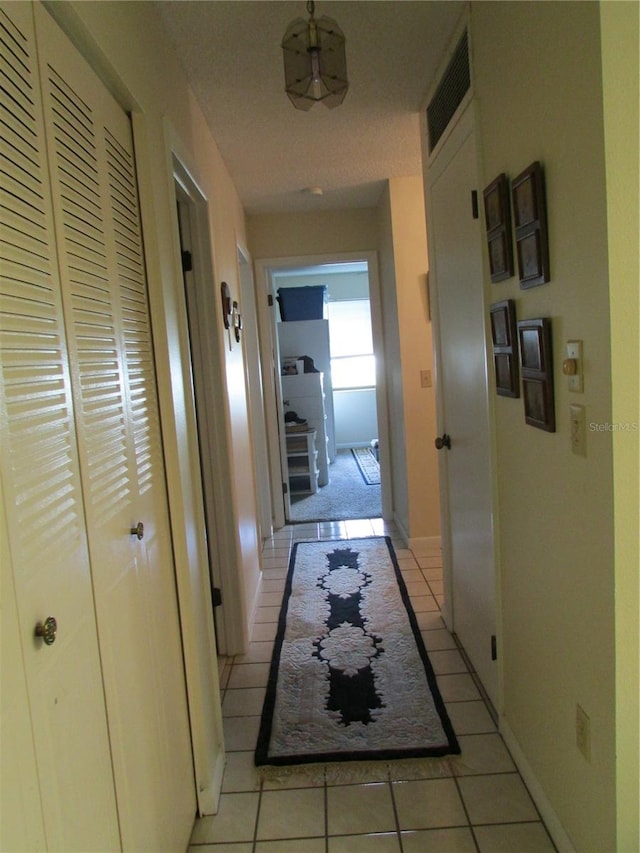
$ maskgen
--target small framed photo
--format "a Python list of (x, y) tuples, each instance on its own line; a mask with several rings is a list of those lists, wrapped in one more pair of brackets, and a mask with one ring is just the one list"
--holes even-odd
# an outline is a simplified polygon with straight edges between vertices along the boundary
[(519, 368), (517, 343), (515, 304), (513, 299), (495, 303), (490, 306), (490, 317), (496, 388), (497, 395), (512, 397), (520, 397), (519, 378)]
[(517, 322), (520, 356), (524, 405), (526, 423), (549, 432), (556, 432), (555, 415), (552, 352), (551, 320), (548, 317)]
[(523, 289), (536, 286), (550, 281), (550, 268), (545, 187), (543, 170), (540, 162), (536, 161), (513, 180), (512, 187), (513, 210), (520, 284)]
[(502, 173), (483, 191), (486, 233), (489, 258), (490, 273), (492, 282), (498, 282), (514, 276), (514, 269), (513, 250), (511, 232), (511, 215), (508, 182), (506, 175)]

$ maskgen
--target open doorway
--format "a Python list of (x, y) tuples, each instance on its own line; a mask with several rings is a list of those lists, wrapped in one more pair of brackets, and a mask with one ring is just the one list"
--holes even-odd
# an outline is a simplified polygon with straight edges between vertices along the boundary
[[(279, 432), (277, 445), (280, 453), (280, 474), (283, 486), (283, 523), (381, 517), (383, 513), (385, 486), (380, 453), (386, 444), (385, 417), (380, 428), (380, 413), (386, 411), (384, 387), (379, 387), (383, 361), (376, 268), (372, 271), (368, 257), (355, 260), (290, 261), (264, 270), (264, 285), (273, 303), (269, 318), (276, 418)], [(312, 316), (298, 300), (322, 289), (319, 313), (317, 299)]]

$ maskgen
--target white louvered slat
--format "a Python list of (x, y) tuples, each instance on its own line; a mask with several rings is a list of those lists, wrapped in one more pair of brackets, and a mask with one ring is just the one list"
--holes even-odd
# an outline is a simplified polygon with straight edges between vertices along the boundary
[[(51, 208), (31, 7), (27, 4), (9, 4), (0, 8), (0, 260), (0, 411), (2, 492), (29, 704), (23, 718), (31, 721), (40, 795), (27, 805), (35, 824), (41, 808), (47, 847), (54, 850), (116, 849), (119, 842), (80, 477), (69, 371)], [(51, 648), (34, 641), (34, 626), (51, 614), (58, 620), (58, 638)], [(21, 849), (19, 839), (12, 845), (10, 826), (21, 832), (14, 815), (2, 814), (2, 849)], [(25, 756), (13, 754), (13, 737), (3, 730), (3, 772)], [(84, 809), (77, 808), (81, 791)]]
[(122, 311), (127, 377), (130, 399), (138, 487), (142, 495), (154, 486), (154, 468), (161, 456), (155, 376), (143, 254), (133, 157), (130, 151), (123, 147), (110, 132), (106, 131), (105, 137), (109, 183)]
[(77, 390), (81, 416), (80, 430), (93, 525), (106, 526), (129, 506), (131, 499), (131, 462), (129, 458), (123, 381), (119, 360), (119, 338), (110, 284), (99, 172), (97, 132), (92, 109), (49, 63), (47, 67), (48, 101), (59, 194), (59, 216), (64, 248), (65, 269), (70, 299), (69, 329), (78, 381)]

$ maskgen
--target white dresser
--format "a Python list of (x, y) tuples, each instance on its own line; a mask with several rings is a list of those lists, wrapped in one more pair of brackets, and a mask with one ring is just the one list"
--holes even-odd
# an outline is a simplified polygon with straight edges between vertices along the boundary
[(308, 320), (283, 322), (278, 323), (279, 354), (282, 364), (285, 358), (294, 358), (299, 359), (303, 354), (313, 358), (315, 368), (323, 374), (324, 407), (326, 418), (326, 432), (328, 440), (329, 463), (334, 463), (336, 454), (334, 420), (333, 395), (331, 380), (331, 369), (328, 320)]
[(283, 400), (287, 402), (284, 409), (285, 413), (292, 411), (308, 422), (309, 428), (316, 431), (316, 438), (318, 477), (318, 484), (322, 486), (327, 485), (329, 481), (328, 441), (326, 425), (325, 402), (322, 372), (281, 376)]

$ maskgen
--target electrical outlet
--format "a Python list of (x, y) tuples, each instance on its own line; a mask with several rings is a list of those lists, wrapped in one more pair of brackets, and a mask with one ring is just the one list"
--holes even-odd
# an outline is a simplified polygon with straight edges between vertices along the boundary
[(570, 404), (570, 427), (571, 449), (574, 454), (586, 457), (586, 420), (585, 407), (577, 404)]
[(589, 717), (581, 706), (577, 703), (576, 708), (576, 745), (587, 761), (591, 762), (591, 744), (590, 721)]

